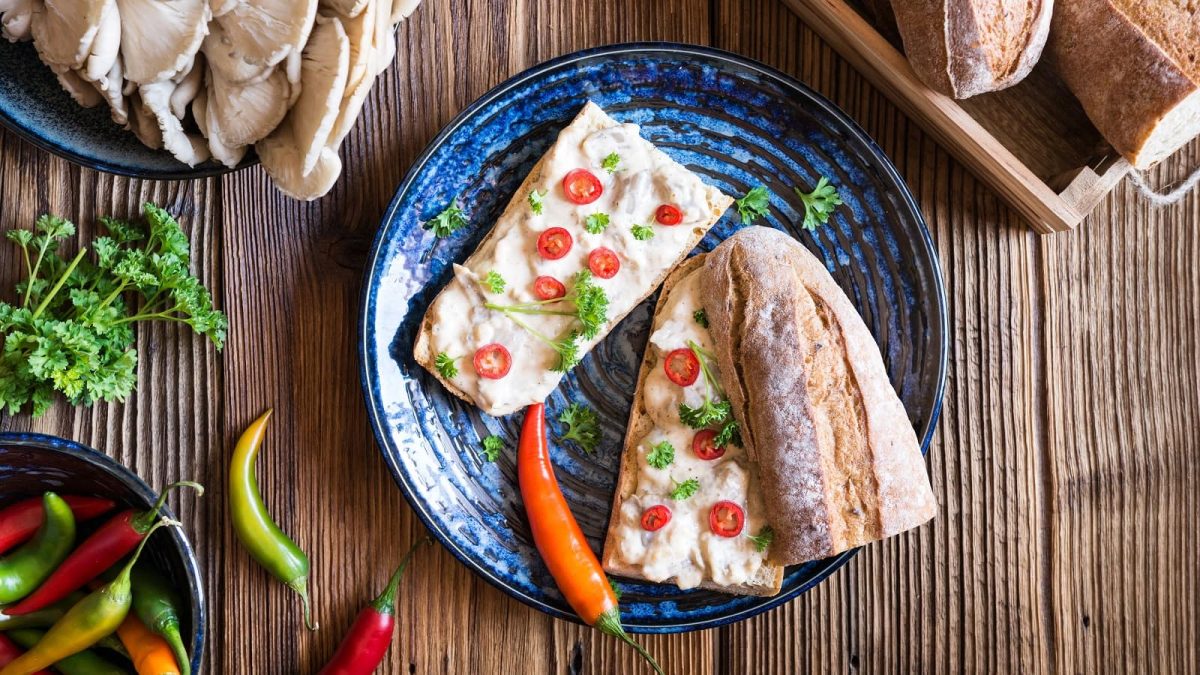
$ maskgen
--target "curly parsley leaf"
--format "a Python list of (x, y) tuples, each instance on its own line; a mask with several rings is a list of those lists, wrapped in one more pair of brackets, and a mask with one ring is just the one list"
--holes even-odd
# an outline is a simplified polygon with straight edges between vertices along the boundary
[(123, 401), (136, 387), (137, 350), (133, 327), (137, 322), (155, 320), (177, 322), (208, 338), (221, 350), (229, 324), (225, 316), (213, 307), (211, 294), (190, 271), (190, 242), (174, 218), (160, 207), (144, 203), (142, 225), (107, 218), (99, 220), (109, 233), (93, 241), (94, 259), (88, 259), (86, 247), (68, 261), (57, 256), (58, 245), (75, 234), (75, 225), (64, 219), (48, 215), (38, 218), (32, 231), (16, 230), (5, 235), (20, 248), (27, 278), (16, 286), (19, 299), (13, 304), (0, 302), (0, 335), (6, 336), (0, 349), (0, 406), (13, 413), (30, 404), (35, 416), (43, 414), (60, 394), (74, 405), (90, 405), (97, 401)]
[(774, 531), (769, 525), (762, 528), (757, 535), (751, 535), (747, 537), (755, 544), (756, 551), (763, 552), (770, 546), (773, 541)]
[(601, 167), (610, 174), (612, 174), (617, 170), (621, 160), (620, 156), (616, 151), (606, 156), (602, 161)]
[(698, 490), (700, 486), (698, 479), (694, 478), (689, 478), (682, 482), (678, 482), (672, 481), (675, 485), (669, 494), (670, 498), (677, 501), (686, 500), (695, 494)]
[(739, 424), (732, 415), (721, 423), (721, 427), (714, 438), (714, 445), (717, 447), (724, 447), (730, 444), (743, 448), (743, 443)]
[(651, 451), (647, 455), (647, 463), (651, 466), (658, 469), (662, 469), (673, 463), (675, 456), (675, 448), (669, 441), (662, 441), (652, 447)]
[(742, 222), (749, 224), (759, 217), (767, 217), (769, 210), (769, 192), (765, 186), (760, 185), (747, 192), (745, 196), (734, 201)]
[(439, 352), (435, 358), (435, 366), (439, 373), (443, 378), (448, 380), (454, 378), (459, 374), (459, 370), (456, 364), (457, 359), (444, 352)]
[(462, 210), (458, 205), (457, 196), (444, 210), (422, 225), (424, 229), (429, 230), (437, 237), (442, 238), (447, 237), (467, 224), (467, 220)]
[(528, 196), (528, 202), (532, 212), (536, 215), (540, 215), (543, 213), (544, 205), (544, 198), (548, 195), (548, 191), (539, 191), (535, 189), (532, 189)]
[(640, 224), (632, 226), (631, 230), (635, 239), (641, 241), (645, 241), (654, 237), (654, 231), (652, 227)]
[(601, 234), (608, 226), (610, 222), (609, 216), (604, 213), (595, 213), (588, 215), (585, 219), (585, 229), (592, 234)]
[(590, 454), (595, 451), (602, 437), (597, 416), (589, 407), (579, 403), (572, 403), (560, 413), (557, 420), (567, 426), (567, 431), (563, 436), (564, 441), (574, 441), (581, 449)]
[(481, 283), (485, 287), (491, 292), (497, 294), (502, 293), (506, 286), (506, 280), (497, 272), (493, 270), (487, 273)]
[[(606, 324), (609, 299), (603, 288), (595, 284), (589, 270), (581, 270), (576, 274), (574, 286), (564, 297), (535, 302), (512, 304), (484, 303), (486, 308), (504, 313), (508, 318), (548, 346), (558, 355), (559, 360), (552, 369), (556, 372), (566, 373), (580, 362), (579, 343), (581, 339), (594, 339)], [(547, 315), (576, 317), (579, 326), (556, 338), (547, 335), (520, 318), (521, 315)], [(556, 307), (565, 303), (572, 305), (571, 310)]]
[(700, 309), (693, 312), (693, 317), (696, 322), (704, 328), (709, 328), (709, 322), (706, 313), (704, 309)]
[(805, 207), (805, 214), (803, 225), (805, 229), (814, 230), (819, 226), (827, 223), (835, 208), (843, 203), (836, 187), (832, 185), (826, 177), (822, 176), (812, 191), (807, 193), (795, 188), (797, 194), (803, 202)]
[(490, 435), (482, 439), (481, 444), (484, 457), (488, 462), (495, 462), (499, 456), (504, 447), (504, 441), (500, 436), (494, 435)]
[(684, 403), (679, 403), (679, 414), (682, 422), (693, 429), (703, 429), (713, 425), (722, 424), (731, 417), (731, 406), (729, 402), (724, 400), (714, 400), (707, 397), (699, 407), (692, 407)]

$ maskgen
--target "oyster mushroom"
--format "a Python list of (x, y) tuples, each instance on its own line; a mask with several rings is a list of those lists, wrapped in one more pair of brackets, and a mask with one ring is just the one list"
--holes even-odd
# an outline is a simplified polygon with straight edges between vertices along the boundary
[(210, 23), (210, 31), (204, 40), (201, 50), (207, 60), (209, 68), (230, 84), (243, 84), (266, 79), (273, 71), (273, 67), (261, 64), (253, 64), (245, 59), (242, 52), (226, 33), (219, 20)]
[(337, 18), (342, 24), (350, 44), (349, 67), (346, 87), (348, 91), (354, 91), (367, 74), (373, 54), (376, 35), (376, 21), (379, 4), (378, 0), (367, 0), (356, 16), (350, 17), (339, 16)]
[(177, 85), (170, 98), (169, 102), (172, 113), (181, 120), (186, 116), (188, 106), (195, 98), (203, 87), (204, 79), (204, 60), (199, 54), (186, 71), (176, 78)]
[(311, 172), (302, 172), (303, 157), (298, 146), (289, 119), (273, 134), (256, 145), (256, 150), (266, 171), (281, 192), (298, 200), (310, 201), (327, 194), (341, 174), (342, 164), (337, 152), (327, 147), (320, 148)]
[(123, 126), (129, 122), (129, 112), (126, 97), (123, 91), (124, 82), (123, 75), (123, 63), (118, 56), (109, 72), (90, 83), (108, 103), (113, 121), (117, 124)]
[(178, 160), (190, 166), (194, 166), (205, 161), (211, 156), (204, 139), (185, 132), (179, 119), (170, 111), (170, 97), (177, 86), (174, 82), (167, 80), (139, 86), (139, 92), (144, 108), (151, 113), (156, 120), (162, 136), (162, 145)]
[(340, 20), (318, 17), (310, 39), (304, 50), (301, 77), (301, 93), (288, 115), (287, 132), (291, 133), (301, 160), (300, 174), (307, 175), (316, 166), (329, 139), (337, 118), (348, 75), (350, 44)]
[(220, 129), (212, 126), (209, 122), (208, 111), (210, 103), (207, 90), (202, 88), (195, 99), (191, 103), (193, 118), (202, 134), (208, 139), (208, 145), (214, 159), (231, 168), (236, 167), (243, 159), (247, 151), (247, 146), (231, 148), (221, 142), (219, 133)]
[(348, 18), (356, 18), (366, 7), (371, 0), (320, 0), (319, 4), (319, 8), (327, 14), (335, 14), (341, 17)]
[(163, 148), (163, 136), (155, 115), (147, 108), (142, 100), (139, 92), (135, 90), (129, 94), (129, 128), (140, 141), (149, 148), (157, 150)]
[(60, 84), (80, 106), (87, 108), (96, 107), (102, 100), (101, 95), (94, 86), (82, 77), (77, 71), (69, 69), (63, 69), (55, 73)]
[(211, 17), (208, 0), (117, 0), (122, 22), (121, 50), (127, 79), (140, 85), (172, 80), (187, 69), (194, 59), (208, 30), (208, 24)]
[(308, 40), (316, 16), (317, 0), (238, 0), (230, 9), (219, 16), (217, 20), (233, 44), (237, 46), (243, 58), (251, 64), (266, 66), (275, 66), (291, 52), (300, 52)]
[(114, 2), (107, 5), (102, 13), (99, 26), (89, 51), (83, 76), (87, 80), (94, 82), (104, 77), (111, 72), (118, 58), (121, 39), (121, 19), (118, 5)]
[(91, 53), (92, 47), (106, 13), (115, 4), (115, 0), (50, 0), (44, 3), (41, 11), (34, 12), (30, 28), (35, 46), (42, 61), (56, 70), (81, 68)]
[(0, 35), (12, 42), (24, 41), (31, 39), (31, 30), (32, 16), (35, 11), (41, 11), (41, 0), (0, 0)]
[(410, 16), (420, 4), (420, 0), (392, 0), (392, 4), (390, 18), (390, 22), (395, 25)]
[(270, 76), (263, 80), (244, 84), (236, 84), (226, 81), (217, 71), (209, 70), (208, 103), (207, 111), (210, 130), (210, 142), (214, 137), (229, 149), (254, 144), (275, 130), (287, 114), (290, 88), (283, 70), (275, 69)]

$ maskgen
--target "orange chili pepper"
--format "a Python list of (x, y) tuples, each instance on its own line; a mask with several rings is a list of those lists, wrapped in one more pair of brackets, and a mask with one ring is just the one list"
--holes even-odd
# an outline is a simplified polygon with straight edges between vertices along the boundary
[(548, 451), (544, 414), (544, 404), (538, 403), (527, 408), (518, 448), (518, 472), (519, 484), (536, 547), (569, 604), (586, 623), (631, 645), (659, 674), (663, 672), (652, 656), (626, 633), (620, 622), (618, 601), (599, 562), (572, 513), (558, 485)]
[(116, 631), (129, 654), (138, 675), (180, 675), (180, 668), (169, 645), (162, 637), (148, 629), (134, 614), (130, 613)]

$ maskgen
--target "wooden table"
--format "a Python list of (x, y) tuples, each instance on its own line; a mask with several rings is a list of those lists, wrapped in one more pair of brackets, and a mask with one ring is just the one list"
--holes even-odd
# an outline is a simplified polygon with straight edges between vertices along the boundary
[[(4, 417), (0, 428), (50, 432), (91, 444), (118, 458), (156, 486), (186, 476), (210, 487), (203, 499), (183, 495), (181, 513), (201, 556), (210, 601), (209, 673), (311, 673), (330, 655), (354, 613), (382, 584), (398, 555), (421, 530), (374, 446), (359, 385), (355, 336), (362, 267), (379, 218), (411, 161), (452, 116), (493, 85), (537, 62), (582, 48), (633, 39), (705, 43), (751, 56), (793, 74), (837, 103), (874, 136), (916, 193), (940, 252), (950, 296), (951, 364), (944, 410), (928, 461), (941, 509), (933, 524), (867, 549), (815, 590), (764, 616), (722, 629), (646, 640), (673, 673), (923, 672), (1196, 673), (1200, 639), (1200, 453), (1200, 299), (1200, 197), (1154, 211), (1123, 185), (1074, 233), (1040, 238), (775, 0), (427, 0), (399, 32), (399, 59), (376, 88), (343, 153), (347, 170), (331, 195), (313, 204), (298, 204), (277, 194), (258, 167), (217, 179), (172, 184), (130, 180), (83, 170), (0, 132), (0, 227), (25, 226), (43, 211), (69, 216), (90, 237), (98, 213), (130, 214), (143, 199), (166, 205), (191, 231), (200, 272), (232, 319), (231, 339), (222, 355), (186, 332), (162, 326), (140, 329), (139, 391), (128, 403), (75, 410), (60, 404), (43, 418)], [(641, 673), (636, 657), (614, 640), (534, 612), (475, 577), (440, 548), (423, 555), (405, 583), (390, 673)], [(269, 507), (314, 559), (315, 598), (323, 630), (306, 633), (293, 597), (261, 571), (234, 542), (224, 505), (226, 465), (238, 431), (268, 405), (277, 411), (259, 475)], [(1153, 184), (1171, 185), (1200, 163), (1199, 142), (1152, 172)], [(0, 246), (0, 281), (8, 294), (19, 265), (13, 246)]]

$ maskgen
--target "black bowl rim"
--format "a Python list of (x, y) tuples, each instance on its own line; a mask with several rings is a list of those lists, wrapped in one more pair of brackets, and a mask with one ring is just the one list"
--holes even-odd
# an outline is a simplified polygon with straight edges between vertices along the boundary
[[(0, 432), (0, 446), (29, 447), (64, 454), (89, 464), (112, 475), (143, 499), (148, 509), (160, 496), (136, 474), (109, 456), (78, 442), (52, 435), (30, 432)], [(203, 582), (195, 552), (181, 528), (167, 528), (177, 548), (181, 551), (188, 580), (193, 632), (192, 647), (192, 672), (202, 672), (206, 630), (207, 606)], [(175, 517), (169, 506), (163, 505), (162, 514), (171, 518)]]
[[(576, 51), (536, 64), (493, 87), (452, 118), (427, 145), (397, 188), (377, 230), (365, 268), (360, 300), (358, 345), (361, 383), (373, 434), (394, 481), (421, 522), (460, 563), (503, 593), (550, 616), (580, 624), (580, 618), (513, 588), (461, 552), (445, 533), (434, 527), (423, 505), (418, 503), (389, 450), (391, 445), (384, 431), (385, 423), (375, 403), (368, 363), (371, 337), (368, 332), (370, 287), (375, 281), (383, 238), (403, 196), (429, 159), (453, 132), (481, 108), (526, 80), (563, 65), (595, 57), (631, 52), (661, 52), (692, 55), (725, 60), (774, 78), (813, 104), (822, 108), (870, 151), (880, 163), (880, 167), (893, 180), (921, 235), (920, 243), (925, 248), (932, 265), (935, 295), (941, 332), (938, 348), (938, 369), (933, 403), (925, 429), (919, 430), (921, 454), (926, 457), (941, 414), (948, 371), (949, 341), (948, 301), (939, 256), (917, 201), (889, 157), (863, 128), (837, 105), (793, 76), (750, 57), (714, 47), (666, 41), (645, 41), (611, 44)], [(826, 559), (826, 565), (806, 582), (738, 612), (695, 623), (626, 626), (630, 633), (668, 634), (720, 627), (748, 619), (778, 607), (819, 585), (860, 551), (861, 546)]]

